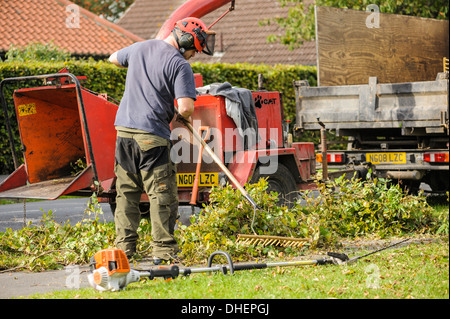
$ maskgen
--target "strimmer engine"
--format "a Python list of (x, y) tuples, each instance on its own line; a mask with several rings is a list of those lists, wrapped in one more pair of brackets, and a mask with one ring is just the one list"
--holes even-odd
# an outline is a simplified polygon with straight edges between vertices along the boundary
[(98, 252), (92, 257), (90, 262), (91, 272), (88, 276), (88, 281), (93, 288), (100, 291), (117, 291), (126, 287), (130, 283), (140, 281), (140, 273), (137, 271), (130, 268), (128, 260), (124, 252), (118, 249), (106, 249)]
[(145, 271), (130, 269), (129, 263), (125, 253), (119, 249), (111, 248), (113, 249), (105, 249), (98, 252), (92, 257), (90, 263), (91, 271), (88, 275), (88, 281), (93, 288), (99, 291), (118, 291), (124, 289), (128, 284), (139, 281), (141, 278), (146, 277), (151, 280), (157, 277), (161, 277), (165, 279), (175, 279), (180, 273), (178, 266), (174, 265), (166, 267), (160, 267), (156, 269), (150, 269)]

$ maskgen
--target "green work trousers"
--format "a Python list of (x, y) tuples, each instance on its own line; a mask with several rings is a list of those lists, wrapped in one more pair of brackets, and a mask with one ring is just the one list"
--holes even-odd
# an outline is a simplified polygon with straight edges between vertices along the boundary
[(179, 251), (179, 247), (173, 235), (176, 221), (178, 217), (178, 198), (176, 178), (176, 168), (170, 157), (170, 141), (149, 133), (127, 129), (123, 131), (118, 127), (117, 134), (115, 163), (116, 185), (117, 190), (115, 215), (116, 239), (115, 245), (129, 256), (133, 255), (136, 251), (136, 246), (138, 238), (137, 230), (139, 225), (141, 216), (139, 208), (142, 193), (147, 193), (150, 204), (150, 216), (152, 232), (152, 251), (153, 257), (168, 259)]

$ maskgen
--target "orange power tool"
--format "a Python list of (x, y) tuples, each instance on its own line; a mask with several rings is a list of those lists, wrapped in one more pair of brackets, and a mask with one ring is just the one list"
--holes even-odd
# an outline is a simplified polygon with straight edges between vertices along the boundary
[(162, 277), (166, 279), (171, 278), (176, 278), (179, 274), (179, 270), (178, 266), (174, 265), (167, 267), (142, 271), (135, 270), (130, 268), (128, 260), (124, 252), (119, 249), (105, 249), (96, 253), (91, 259), (90, 263), (91, 271), (88, 275), (88, 281), (93, 288), (100, 291), (118, 291), (124, 288), (130, 283), (139, 281), (141, 277), (148, 277), (153, 280), (156, 277)]

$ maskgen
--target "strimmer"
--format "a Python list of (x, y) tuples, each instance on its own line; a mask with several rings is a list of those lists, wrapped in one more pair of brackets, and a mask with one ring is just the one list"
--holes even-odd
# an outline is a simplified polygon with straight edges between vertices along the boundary
[[(139, 281), (141, 277), (147, 277), (151, 280), (158, 277), (166, 279), (174, 279), (181, 275), (187, 276), (194, 273), (210, 273), (219, 272), (232, 274), (236, 271), (245, 270), (261, 269), (279, 267), (336, 264), (334, 265), (350, 264), (360, 259), (400, 244), (405, 242), (410, 239), (408, 238), (371, 252), (364, 255), (350, 258), (344, 253), (327, 252), (328, 257), (319, 259), (291, 261), (270, 263), (246, 263), (234, 265), (229, 254), (223, 251), (216, 251), (209, 256), (206, 267), (181, 268), (175, 265), (171, 265), (166, 267), (160, 267), (147, 270), (135, 270), (130, 268), (128, 260), (124, 252), (118, 249), (107, 249), (99, 251), (92, 257), (90, 262), (91, 272), (88, 276), (89, 283), (95, 289), (101, 291), (118, 291), (125, 288), (130, 283)], [(228, 264), (224, 265), (212, 265), (213, 260), (216, 255), (225, 256)]]
[[(88, 281), (93, 288), (99, 291), (118, 291), (124, 289), (128, 284), (139, 281), (140, 278), (147, 277), (151, 279), (159, 277), (166, 279), (174, 279), (180, 275), (186, 276), (196, 273), (208, 273), (221, 272), (225, 274), (229, 273), (232, 274), (236, 271), (244, 270), (261, 269), (276, 267), (297, 266), (335, 264), (335, 258), (326, 258), (322, 259), (294, 261), (270, 263), (247, 263), (234, 265), (229, 254), (223, 251), (216, 251), (208, 257), (207, 267), (180, 268), (176, 265), (172, 265), (165, 267), (160, 267), (147, 270), (135, 270), (130, 268), (128, 260), (124, 252), (118, 249), (106, 249), (98, 252), (92, 257), (90, 263), (91, 271), (88, 275)], [(226, 256), (228, 264), (224, 265), (212, 265), (213, 258), (218, 255)]]

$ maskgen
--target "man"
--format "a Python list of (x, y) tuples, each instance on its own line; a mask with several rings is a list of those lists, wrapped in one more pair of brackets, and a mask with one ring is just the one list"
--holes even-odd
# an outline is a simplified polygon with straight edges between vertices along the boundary
[(117, 112), (115, 123), (117, 134), (115, 162), (116, 186), (117, 191), (115, 216), (116, 234), (116, 247), (123, 250), (129, 258), (136, 252), (137, 234), (140, 218), (139, 204), (142, 193), (147, 193), (150, 203), (150, 215), (152, 231), (152, 244), (153, 262), (157, 264), (173, 259), (179, 249), (177, 242), (173, 235), (176, 220), (178, 216), (178, 195), (176, 179), (176, 168), (170, 157), (170, 123), (175, 114), (174, 100), (177, 100), (179, 117), (189, 121), (194, 109), (194, 102), (196, 98), (195, 83), (192, 69), (187, 61), (200, 51), (212, 55), (214, 47), (214, 33), (209, 31), (201, 20), (194, 18), (187, 18), (177, 22), (171, 34), (165, 40), (150, 40), (139, 42), (113, 53), (109, 59), (115, 65), (128, 68), (124, 94)]

